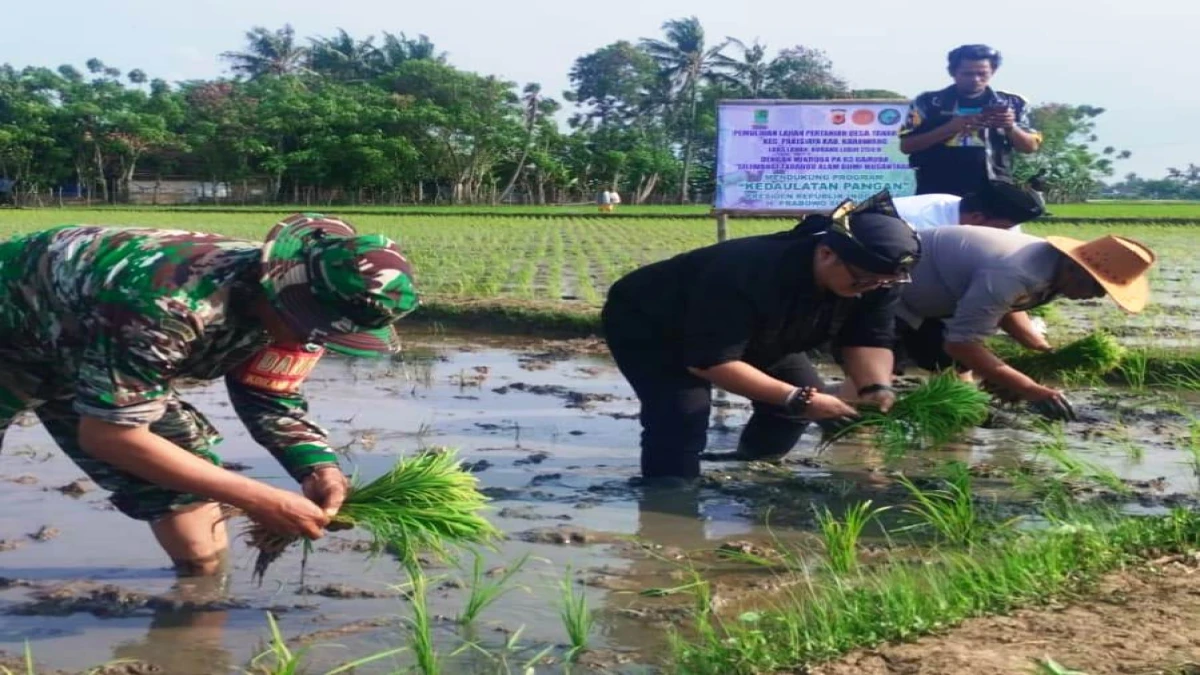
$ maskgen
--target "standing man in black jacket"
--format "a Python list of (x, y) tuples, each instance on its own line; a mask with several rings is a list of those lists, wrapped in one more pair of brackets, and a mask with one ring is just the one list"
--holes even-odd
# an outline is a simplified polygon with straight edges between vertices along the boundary
[(991, 180), (1012, 180), (1014, 152), (1035, 153), (1042, 142), (1042, 135), (1028, 125), (1028, 103), (1022, 96), (990, 88), (989, 83), (1001, 62), (1001, 53), (985, 45), (963, 45), (948, 53), (948, 70), (955, 83), (943, 90), (920, 93), (911, 104), (907, 117), (899, 132), (901, 151), (909, 156), (910, 165), (916, 170), (917, 194), (945, 193), (961, 196), (983, 190)]
[(700, 474), (700, 455), (706, 444), (713, 385), (751, 400), (755, 409), (741, 436), (738, 453), (749, 459), (783, 456), (794, 446), (810, 422), (852, 417), (857, 411), (839, 398), (822, 393), (823, 381), (804, 353), (831, 339), (843, 348), (845, 373), (860, 385), (858, 396), (886, 410), (893, 403), (891, 344), (899, 287), (920, 257), (920, 243), (912, 228), (897, 216), (889, 196), (883, 192), (857, 207), (846, 201), (830, 215), (812, 215), (802, 230), (732, 240), (694, 250), (635, 270), (612, 285), (602, 315), (606, 341), (622, 374), (627, 378), (641, 401), (641, 468), (644, 479), (691, 479)]

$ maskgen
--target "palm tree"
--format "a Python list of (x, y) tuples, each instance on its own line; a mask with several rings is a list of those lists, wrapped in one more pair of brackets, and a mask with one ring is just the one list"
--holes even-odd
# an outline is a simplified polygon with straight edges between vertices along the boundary
[(378, 50), (373, 44), (374, 36), (369, 37), (364, 41), (355, 40), (343, 29), (338, 29), (339, 33), (336, 37), (311, 39), (310, 56), (311, 66), (314, 71), (345, 81), (354, 81), (361, 80), (368, 74), (372, 60)]
[(252, 79), (270, 75), (279, 76), (310, 72), (306, 65), (309, 50), (296, 43), (294, 29), (288, 23), (282, 30), (270, 31), (262, 27), (255, 27), (245, 34), (248, 43), (246, 52), (225, 52), (221, 54), (222, 58), (232, 62), (231, 69), (236, 73), (246, 75)]
[(534, 137), (538, 122), (546, 117), (555, 113), (560, 105), (552, 99), (544, 98), (541, 94), (542, 89), (539, 83), (529, 83), (524, 87), (522, 99), (526, 136), (526, 140), (521, 156), (516, 165), (514, 172), (500, 196), (500, 202), (504, 201), (510, 194), (526, 166), (526, 161), (534, 144)]
[(425, 35), (419, 35), (417, 39), (409, 39), (402, 33), (398, 36), (387, 32), (383, 32), (383, 45), (375, 49), (374, 60), (376, 72), (380, 74), (390, 72), (404, 62), (412, 60), (429, 60), (444, 64), (448, 55), (444, 52), (439, 52), (433, 42)]
[(662, 25), (666, 40), (642, 39), (641, 46), (658, 64), (663, 74), (670, 79), (681, 106), (687, 105), (684, 134), (684, 157), (683, 174), (680, 189), (680, 202), (688, 201), (688, 179), (693, 157), (693, 141), (700, 82), (727, 81), (731, 79), (725, 73), (734, 69), (737, 62), (722, 53), (730, 40), (706, 49), (704, 31), (698, 19), (694, 16), (686, 19), (669, 20)]
[(742, 60), (737, 62), (732, 66), (733, 76), (751, 99), (761, 97), (767, 83), (769, 62), (766, 58), (767, 45), (761, 44), (757, 40), (750, 46), (735, 38), (729, 38), (730, 43), (737, 46), (742, 52)]

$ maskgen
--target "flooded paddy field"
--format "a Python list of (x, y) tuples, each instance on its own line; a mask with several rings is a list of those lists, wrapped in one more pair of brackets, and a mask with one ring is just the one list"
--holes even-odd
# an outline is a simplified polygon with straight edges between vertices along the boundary
[[(717, 613), (737, 617), (761, 607), (807, 577), (779, 572), (809, 565), (818, 574), (827, 554), (817, 513), (841, 514), (860, 501), (890, 507), (865, 529), (856, 551), (863, 564), (894, 557), (921, 558), (928, 535), (893, 536), (911, 523), (902, 506), (912, 501), (899, 476), (932, 486), (939, 468), (954, 460), (968, 464), (980, 506), (1004, 518), (1031, 514), (1035, 496), (1021, 476), (1059, 475), (1078, 500), (1112, 503), (1130, 513), (1157, 513), (1192, 504), (1196, 491), (1197, 398), (1177, 392), (1075, 389), (1082, 420), (1063, 429), (1060, 443), (1084, 468), (1063, 463), (1038, 450), (1051, 435), (1017, 412), (998, 410), (989, 423), (955, 445), (888, 460), (868, 445), (846, 441), (817, 452), (813, 429), (781, 464), (705, 463), (705, 477), (696, 488), (650, 488), (639, 485), (637, 402), (598, 341), (537, 342), (413, 331), (403, 356), (387, 363), (326, 359), (305, 385), (313, 410), (345, 457), (344, 468), (371, 479), (403, 456), (428, 447), (456, 447), (492, 501), (489, 516), (507, 537), (477, 563), (467, 554), (457, 562), (426, 560), (428, 612), (443, 672), (595, 672), (616, 673), (671, 672), (668, 634), (689, 627), (697, 577), (706, 580)], [(214, 673), (277, 672), (251, 660), (269, 646), (268, 612), (292, 647), (312, 646), (303, 658), (310, 672), (326, 672), (353, 659), (406, 646), (415, 604), (404, 570), (388, 555), (370, 559), (354, 531), (329, 532), (306, 558), (296, 546), (270, 568), (262, 585), (251, 582), (252, 553), (237, 539), (227, 575), (217, 582), (177, 582), (145, 526), (120, 516), (36, 425), (11, 429), (0, 459), (0, 648), (13, 657), (29, 645), (37, 663), (48, 671), (78, 672), (121, 658), (142, 663), (110, 672)], [(219, 384), (187, 389), (183, 396), (207, 414), (227, 437), (218, 451), (233, 470), (291, 488), (282, 469), (245, 435)], [(730, 396), (715, 406), (708, 450), (716, 456), (734, 449), (749, 406)], [(585, 599), (592, 624), (583, 651), (567, 664), (571, 641), (561, 613), (568, 593)], [(506, 593), (467, 626), (458, 622), (474, 586), (503, 583)], [(411, 650), (376, 661), (353, 672), (398, 672), (414, 666)]]

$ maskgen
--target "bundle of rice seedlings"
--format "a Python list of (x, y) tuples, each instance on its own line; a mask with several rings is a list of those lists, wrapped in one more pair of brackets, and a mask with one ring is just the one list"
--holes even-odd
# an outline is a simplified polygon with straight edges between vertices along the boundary
[(1100, 377), (1120, 367), (1126, 349), (1110, 334), (1103, 332), (1096, 332), (1050, 352), (1024, 352), (1007, 359), (1009, 365), (1036, 379), (1083, 379)]
[(919, 387), (898, 396), (892, 408), (886, 413), (867, 406), (859, 407), (860, 417), (822, 439), (821, 446), (826, 446), (845, 436), (858, 431), (867, 430), (875, 433), (876, 443), (889, 456), (901, 455), (910, 448), (937, 447), (953, 440), (965, 431), (983, 423), (988, 417), (990, 396), (973, 384), (961, 381), (954, 372), (947, 372), (932, 377)]
[[(362, 529), (372, 536), (371, 550), (374, 555), (386, 550), (404, 560), (413, 560), (419, 552), (445, 553), (450, 546), (487, 542), (500, 533), (480, 513), (488, 499), (476, 489), (477, 478), (463, 468), (450, 449), (433, 448), (416, 455), (402, 459), (386, 473), (371, 482), (352, 486), (340, 511), (330, 524)], [(253, 520), (245, 533), (251, 546), (258, 549), (253, 576), (261, 581), (269, 565), (301, 537), (272, 533)]]

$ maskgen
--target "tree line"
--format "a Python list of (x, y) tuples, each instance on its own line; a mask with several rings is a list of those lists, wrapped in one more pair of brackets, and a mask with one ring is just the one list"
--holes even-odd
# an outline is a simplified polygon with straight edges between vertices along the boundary
[[(730, 38), (711, 40), (695, 17), (665, 21), (661, 36), (613, 43), (575, 59), (561, 102), (535, 82), (519, 83), (457, 69), (428, 37), (388, 33), (359, 39), (342, 30), (332, 37), (299, 38), (289, 24), (280, 29), (252, 28), (242, 50), (222, 54), (234, 77), (169, 83), (137, 68), (126, 71), (93, 58), (81, 70), (68, 64), (57, 68), (0, 66), (0, 182), (17, 201), (30, 204), (52, 189), (67, 186), (71, 195), (107, 204), (129, 200), (133, 181), (185, 177), (233, 187), (238, 199), (251, 199), (241, 186), (261, 185), (252, 199), (265, 202), (412, 203), (554, 203), (588, 201), (602, 188), (621, 191), (627, 203), (677, 203), (706, 200), (713, 187), (716, 129), (715, 102), (725, 98), (804, 99), (906, 97), (884, 89), (854, 89), (837, 74), (824, 51), (800, 45), (769, 52), (767, 45)], [(1096, 149), (1091, 126), (1103, 109), (1054, 103), (1035, 107), (1032, 115), (1048, 136), (1043, 152), (1023, 160), (1019, 172), (1048, 175), (1056, 200), (1078, 199), (1093, 193), (1123, 153)], [(565, 104), (573, 107), (565, 129), (554, 119)], [(936, 68), (931, 68), (931, 88), (938, 85)]]

